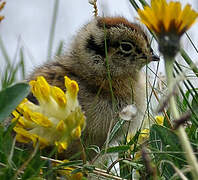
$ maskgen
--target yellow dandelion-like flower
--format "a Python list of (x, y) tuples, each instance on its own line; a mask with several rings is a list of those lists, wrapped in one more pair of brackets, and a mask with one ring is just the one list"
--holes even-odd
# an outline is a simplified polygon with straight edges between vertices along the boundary
[(188, 30), (196, 20), (197, 16), (198, 18), (198, 13), (192, 9), (190, 5), (188, 3), (182, 10), (182, 6), (180, 2), (176, 2), (170, 1), (169, 3), (164, 0), (151, 0), (151, 6), (146, 6), (145, 5), (144, 10), (138, 9), (138, 13), (140, 17), (140, 21), (148, 27), (151, 31), (155, 32), (155, 33), (159, 39), (159, 49), (161, 53), (167, 56), (169, 56), (174, 57), (178, 51), (180, 47), (179, 44), (179, 40), (182, 34)]
[(195, 21), (198, 16), (198, 13), (193, 10), (189, 4), (186, 5), (182, 11), (181, 3), (179, 2), (175, 2), (171, 1), (168, 3), (164, 0), (151, 0), (151, 7), (147, 6), (142, 10), (139, 9), (138, 12), (141, 22), (145, 24), (149, 29), (153, 31), (158, 35), (166, 33), (173, 33), (178, 35), (182, 35), (185, 31), (189, 29)]
[(40, 105), (36, 105), (26, 99), (21, 102), (13, 113), (12, 113), (14, 117), (12, 121), (18, 121), (13, 130), (17, 133), (16, 140), (23, 143), (28, 143), (33, 142), (34, 147), (38, 140), (40, 144), (40, 148), (43, 148), (49, 145), (56, 145), (59, 152), (61, 152), (66, 149), (67, 149), (68, 145), (72, 139), (80, 138), (81, 132), (85, 126), (85, 117), (81, 110), (78, 101), (77, 96), (79, 89), (77, 82), (65, 77), (66, 92), (64, 92), (59, 88), (54, 86), (50, 86), (47, 82), (44, 77), (40, 76), (36, 80), (30, 81), (31, 90), (33, 94), (37, 99)]

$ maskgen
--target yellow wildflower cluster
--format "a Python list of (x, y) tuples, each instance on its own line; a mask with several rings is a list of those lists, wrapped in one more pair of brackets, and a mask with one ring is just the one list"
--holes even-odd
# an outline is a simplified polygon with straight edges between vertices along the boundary
[(187, 4), (182, 11), (181, 3), (179, 2), (170, 1), (169, 3), (164, 0), (151, 0), (151, 7), (147, 6), (142, 10), (139, 9), (138, 12), (141, 22), (145, 24), (150, 30), (154, 31), (157, 35), (166, 33), (167, 32), (174, 33), (180, 36), (187, 30), (188, 30), (195, 21), (198, 16), (198, 13), (191, 9), (191, 5)]
[[(138, 138), (138, 142), (136, 143), (141, 144), (142, 144), (149, 139), (150, 130), (149, 128), (146, 128), (142, 129)], [(163, 126), (164, 121), (164, 117), (162, 116), (156, 116), (155, 119), (155, 123), (159, 125)], [(136, 153), (134, 159), (136, 160), (140, 158), (141, 156), (141, 152), (139, 151), (137, 152)], [(130, 141), (134, 136), (134, 134), (128, 134), (127, 138), (127, 142), (131, 142)], [(130, 149), (131, 149), (132, 152), (134, 148), (134, 145), (132, 145)]]
[[(0, 11), (3, 9), (6, 3), (7, 2), (2, 2), (0, 5)], [(0, 22), (4, 19), (4, 18), (5, 17), (0, 15)], [(1, 1), (2, 0), (0, 0), (0, 1)]]
[(28, 143), (32, 141), (34, 146), (39, 141), (41, 149), (49, 145), (54, 145), (54, 144), (58, 147), (58, 151), (61, 152), (66, 149), (69, 143), (72, 139), (76, 139), (81, 136), (81, 132), (85, 126), (85, 117), (81, 110), (78, 101), (77, 96), (79, 89), (77, 82), (68, 78), (69, 77), (65, 76), (65, 80), (66, 94), (59, 88), (54, 86), (50, 86), (47, 82), (44, 77), (40, 76), (36, 80), (30, 81), (31, 90), (33, 94), (37, 99), (40, 105), (36, 105), (26, 99), (21, 102), (13, 113), (14, 116), (13, 121), (18, 121), (13, 130), (17, 133), (16, 138), (17, 142)]

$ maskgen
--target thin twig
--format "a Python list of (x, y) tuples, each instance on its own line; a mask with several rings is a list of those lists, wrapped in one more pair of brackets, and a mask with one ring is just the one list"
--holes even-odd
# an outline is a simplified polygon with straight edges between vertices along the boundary
[(107, 173), (109, 173), (114, 166), (119, 162), (125, 160), (131, 161), (131, 159), (127, 158), (120, 158), (118, 159), (113, 162), (112, 163), (107, 170)]
[(79, 137), (79, 142), (82, 154), (81, 155), (83, 162), (83, 164), (86, 164), (86, 155), (84, 147), (82, 143), (81, 137), (80, 139)]
[[(98, 175), (112, 179), (117, 180), (127, 180), (110, 174), (106, 171), (98, 168), (96, 168), (91, 172), (94, 174)], [(58, 160), (57, 160), (50, 158), (42, 156), (39, 156), (42, 158), (40, 159), (47, 160), (57, 163), (63, 164), (65, 162)], [(77, 168), (83, 168), (80, 166), (74, 166)]]
[(97, 1), (98, 0), (89, 0), (89, 2), (92, 6), (93, 5), (94, 9), (93, 13), (94, 11), (94, 16), (97, 17), (98, 15)]
[(113, 180), (113, 179), (116, 180), (126, 180), (126, 179), (115, 176), (107, 173), (108, 172), (99, 171), (97, 167), (97, 170), (93, 170), (93, 173), (97, 175), (103, 176), (104, 177), (109, 178)]

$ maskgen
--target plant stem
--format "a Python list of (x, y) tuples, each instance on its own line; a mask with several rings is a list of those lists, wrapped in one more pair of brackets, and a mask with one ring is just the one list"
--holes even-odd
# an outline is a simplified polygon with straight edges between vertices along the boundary
[(52, 55), (52, 51), (54, 40), (55, 30), (57, 19), (58, 10), (59, 6), (59, 0), (55, 0), (54, 2), (54, 6), (52, 19), (50, 31), (48, 46), (47, 57), (48, 60), (50, 60)]
[[(192, 174), (194, 179), (196, 179), (198, 176), (198, 164), (195, 156), (189, 141), (187, 135), (183, 126), (178, 126), (180, 127), (176, 130), (176, 134), (177, 133), (183, 148), (186, 153), (186, 158), (189, 164), (192, 168)], [(164, 57), (165, 61), (165, 67), (167, 79), (167, 84), (169, 93), (173, 92), (174, 85), (173, 68), (174, 58), (166, 57)], [(180, 117), (176, 102), (174, 98), (174, 96), (173, 95), (170, 99), (170, 110), (174, 119), (179, 119)]]
[(180, 51), (181, 55), (185, 61), (191, 68), (191, 69), (198, 78), (198, 69), (195, 63), (193, 62), (184, 49), (181, 49)]

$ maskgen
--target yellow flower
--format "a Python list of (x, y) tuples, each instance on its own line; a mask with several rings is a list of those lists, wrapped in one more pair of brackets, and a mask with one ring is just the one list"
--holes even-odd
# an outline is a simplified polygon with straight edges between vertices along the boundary
[[(149, 139), (149, 136), (150, 130), (147, 128), (143, 129), (142, 129), (138, 138), (138, 140), (137, 145), (141, 145), (142, 144), (147, 140)], [(134, 160), (138, 160), (141, 156), (141, 152), (139, 151), (138, 150), (135, 154)], [(129, 133), (127, 137), (127, 142), (130, 142), (134, 136), (134, 134)], [(131, 151), (135, 150), (134, 149), (134, 143), (130, 148)]]
[(157, 124), (163, 126), (164, 121), (164, 117), (162, 116), (156, 116), (155, 119)]
[(26, 99), (21, 102), (13, 113), (12, 113), (14, 117), (12, 121), (18, 121), (13, 130), (17, 133), (16, 137), (17, 141), (24, 143), (30, 143), (32, 140), (34, 147), (38, 140), (40, 144), (40, 148), (43, 148), (49, 145), (56, 145), (59, 152), (61, 152), (66, 149), (67, 149), (68, 145), (73, 139), (80, 138), (81, 132), (85, 126), (85, 117), (81, 110), (78, 102), (77, 95), (79, 90), (77, 82), (65, 77), (66, 93), (59, 88), (54, 86), (50, 86), (47, 82), (44, 77), (41, 76), (36, 78), (38, 79), (30, 82), (31, 90), (33, 94), (37, 99), (40, 105), (36, 105)]
[(150, 30), (154, 31), (157, 35), (169, 33), (173, 33), (179, 35), (179, 36), (183, 34), (186, 30), (188, 30), (195, 21), (198, 16), (198, 13), (191, 9), (191, 7), (188, 3), (182, 10), (181, 3), (179, 2), (175, 2), (171, 1), (168, 3), (164, 0), (151, 0), (151, 7), (147, 6), (142, 10), (139, 9), (138, 12), (141, 22), (145, 24)]
[[(142, 129), (140, 133), (138, 138), (137, 145), (140, 145), (147, 141), (149, 138), (150, 130), (149, 128), (146, 128)], [(161, 125), (163, 125), (164, 121), (164, 117), (162, 116), (156, 116), (155, 119), (156, 124)], [(138, 160), (141, 156), (141, 152), (139, 151), (138, 150), (135, 154), (134, 160)], [(127, 137), (127, 142), (130, 142), (134, 136), (134, 134), (129, 133)], [(134, 145), (132, 145), (130, 149), (131, 149), (132, 152), (134, 148)]]
[(138, 9), (138, 13), (140, 17), (140, 21), (144, 24), (152, 31), (157, 35), (159, 42), (159, 51), (164, 55), (165, 59), (171, 59), (176, 55), (180, 48), (179, 40), (180, 40), (181, 35), (189, 29), (196, 20), (197, 16), (198, 18), (198, 13), (193, 10), (189, 4), (187, 4), (182, 10), (181, 3), (179, 2), (175, 2), (171, 1), (168, 3), (164, 0), (151, 0), (151, 7), (147, 6), (145, 6), (144, 10)]
[(30, 81), (30, 84), (32, 88), (31, 90), (35, 97), (37, 97), (37, 98), (41, 104), (43, 100), (44, 101), (48, 101), (50, 96), (50, 86), (47, 82), (44, 77), (40, 76), (38, 78), (37, 76), (37, 81), (34, 80)]

